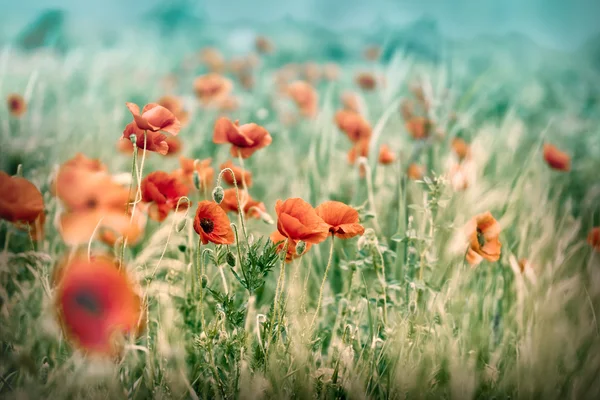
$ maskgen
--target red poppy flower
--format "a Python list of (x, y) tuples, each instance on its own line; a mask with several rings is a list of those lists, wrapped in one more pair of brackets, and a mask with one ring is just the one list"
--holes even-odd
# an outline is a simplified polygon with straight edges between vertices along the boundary
[(131, 152), (134, 146), (131, 144), (127, 144), (126, 141), (131, 143), (130, 136), (135, 134), (136, 138), (136, 145), (138, 149), (142, 149), (146, 148), (147, 151), (155, 152), (164, 155), (168, 154), (169, 146), (166, 140), (166, 135), (158, 132), (150, 131), (146, 131), (139, 129), (135, 122), (131, 122), (124, 128), (123, 135), (118, 144), (118, 148), (125, 152), (128, 148)]
[(589, 233), (587, 239), (588, 244), (595, 250), (600, 253), (600, 227), (594, 227)]
[[(297, 242), (288, 238), (286, 257), (286, 262), (290, 262), (294, 259), (298, 258), (299, 256), (296, 251)], [(286, 237), (282, 235), (278, 230), (271, 233), (270, 238), (273, 243), (279, 243), (277, 247), (277, 252), (279, 253), (284, 250)], [(312, 245), (310, 243), (306, 243), (306, 247), (305, 248), (304, 253), (308, 252), (308, 251)]]
[(232, 146), (230, 151), (232, 156), (236, 157), (239, 155), (244, 159), (248, 158), (256, 151), (267, 146), (271, 143), (272, 139), (268, 131), (264, 128), (254, 123), (250, 123), (239, 126), (238, 120), (234, 123), (225, 117), (221, 117), (216, 121), (213, 136), (213, 142), (219, 144), (230, 143)]
[(559, 150), (558, 148), (551, 144), (546, 143), (543, 148), (543, 152), (544, 158), (548, 165), (553, 169), (564, 171), (569, 171), (571, 161), (570, 156), (566, 153)]
[(92, 172), (107, 172), (107, 167), (99, 159), (95, 159), (89, 158), (82, 153), (77, 153), (74, 157), (62, 164), (62, 167), (75, 167), (79, 169), (83, 169), (88, 170)]
[(370, 138), (372, 131), (370, 124), (358, 113), (346, 110), (340, 110), (335, 115), (335, 121), (339, 129), (345, 133), (351, 141), (355, 143), (362, 139), (366, 139)]
[(124, 268), (119, 268), (108, 256), (95, 256), (88, 260), (87, 255), (80, 253), (55, 269), (54, 280), (56, 291), (55, 308), (65, 336), (77, 347), (86, 352), (97, 355), (116, 356), (122, 351), (122, 343), (118, 337), (127, 334), (138, 335), (143, 329), (143, 309), (141, 300), (133, 283), (127, 275)]
[(317, 244), (325, 240), (328, 235), (330, 226), (319, 217), (311, 205), (299, 198), (291, 198), (284, 201), (278, 200), (275, 206), (275, 210), (278, 217), (277, 226), (279, 232), (286, 237), (295, 241), (301, 240), (311, 244)]
[(375, 45), (371, 45), (365, 49), (363, 54), (365, 59), (370, 61), (374, 61), (378, 59), (380, 57), (381, 51), (380, 47)]
[(27, 226), (32, 228), (32, 237), (40, 239), (43, 232), (43, 225), (45, 220), (44, 209), (44, 203), (42, 195), (35, 185), (26, 179), (21, 177), (12, 177), (4, 172), (0, 171), (0, 203), (0, 218), (20, 226)]
[(316, 90), (308, 83), (304, 81), (297, 81), (287, 85), (287, 92), (296, 104), (302, 114), (307, 117), (313, 117), (317, 114), (318, 100), (318, 95)]
[(500, 226), (489, 211), (472, 218), (466, 226), (465, 231), (469, 240), (469, 249), (467, 253), (467, 261), (474, 266), (480, 263), (484, 258), (489, 261), (494, 262), (499, 260), (501, 253), (501, 244), (499, 240)]
[(359, 95), (354, 92), (350, 91), (346, 91), (341, 94), (340, 100), (345, 110), (358, 114), (360, 114), (361, 108)]
[(469, 154), (470, 150), (469, 146), (463, 139), (459, 138), (454, 138), (451, 145), (454, 152), (457, 156), (460, 161), (464, 160)]
[(210, 242), (217, 244), (233, 244), (235, 240), (235, 236), (226, 213), (219, 205), (214, 202), (205, 200), (199, 203), (194, 220), (194, 229), (200, 236), (203, 244)]
[(405, 122), (405, 128), (413, 138), (419, 140), (428, 138), (432, 130), (432, 124), (430, 120), (426, 118), (422, 117), (414, 117)]
[(21, 117), (27, 110), (27, 105), (24, 99), (21, 95), (17, 94), (10, 94), (7, 98), (7, 106), (10, 114), (15, 117)]
[(233, 87), (232, 81), (216, 73), (210, 73), (208, 74), (197, 77), (194, 82), (194, 90), (197, 97), (203, 105), (208, 105), (213, 104), (229, 96)]
[[(247, 217), (253, 217), (259, 219), (261, 218), (261, 213), (266, 213), (266, 208), (263, 202), (256, 201), (244, 190), (239, 190), (240, 202), (243, 206), (244, 215)], [(226, 212), (233, 212), (238, 213), (238, 207), (236, 193), (236, 188), (225, 189), (223, 199), (219, 205)]]
[(262, 54), (269, 54), (273, 52), (274, 50), (274, 46), (271, 40), (264, 36), (257, 36), (255, 40), (255, 46), (257, 51)]
[(126, 237), (131, 244), (140, 239), (143, 229), (143, 220), (138, 212), (132, 220), (130, 215), (125, 212), (127, 202), (131, 200), (129, 191), (112, 180), (111, 176), (103, 172), (95, 172), (75, 167), (63, 166), (59, 170), (54, 183), (54, 193), (60, 199), (66, 210), (59, 217), (59, 231), (65, 242), (70, 245), (76, 245), (89, 242), (95, 231), (111, 231), (120, 237)]
[(180, 156), (180, 169), (173, 172), (173, 175), (177, 177), (181, 181), (186, 184), (190, 191), (196, 190), (194, 183), (194, 171), (196, 171), (198, 175), (200, 190), (205, 190), (212, 186), (214, 178), (214, 170), (211, 166), (212, 159), (210, 158), (202, 160), (196, 160)]
[(424, 171), (423, 167), (417, 164), (413, 163), (411, 163), (408, 168), (407, 171), (407, 176), (412, 180), (418, 180), (422, 179), (424, 172)]
[(341, 202), (335, 201), (327, 201), (318, 206), (315, 210), (318, 216), (322, 218), (325, 223), (329, 225), (329, 232), (342, 239), (346, 239), (361, 235), (364, 233), (364, 227), (359, 222), (359, 214), (355, 209)]
[(380, 148), (379, 157), (379, 163), (383, 165), (388, 165), (394, 163), (396, 156), (387, 144), (383, 144)]
[[(235, 180), (240, 188), (243, 186), (244, 181), (247, 188), (252, 187), (252, 173), (237, 166), (233, 164), (234, 163), (230, 160), (225, 163), (221, 164), (220, 169), (223, 170), (226, 168), (230, 168), (234, 174)], [(230, 172), (225, 172), (222, 176), (223, 180), (230, 185), (234, 187), (234, 180)]]
[(323, 66), (323, 74), (325, 78), (329, 81), (337, 81), (339, 78), (340, 73), (340, 69), (338, 65), (334, 63), (328, 63)]
[(200, 53), (200, 59), (203, 64), (212, 72), (222, 72), (225, 68), (225, 60), (223, 56), (220, 51), (214, 48), (208, 47), (203, 49)]
[(370, 91), (375, 89), (377, 85), (377, 81), (374, 75), (370, 73), (366, 72), (365, 72), (357, 74), (356, 79), (355, 79), (358, 86), (364, 90)]
[(400, 112), (405, 122), (407, 122), (412, 119), (415, 115), (414, 114), (414, 105), (412, 101), (407, 99), (405, 99), (401, 102), (400, 107)]
[(173, 113), (173, 114), (182, 125), (186, 125), (189, 120), (189, 116), (188, 112), (184, 109), (183, 104), (180, 98), (170, 95), (166, 95), (158, 100), (158, 104)]
[(127, 102), (126, 104), (131, 113), (134, 118), (134, 121), (138, 129), (142, 130), (155, 132), (162, 131), (175, 135), (179, 133), (181, 126), (180, 122), (173, 113), (164, 107), (154, 103), (147, 104), (143, 109), (141, 113), (139, 108), (136, 104)]
[[(158, 221), (163, 221), (168, 215), (170, 211), (175, 209), (180, 198), (188, 194), (188, 187), (175, 176), (163, 171), (156, 171), (149, 174), (143, 179), (141, 183), (142, 201), (149, 203), (153, 203), (149, 209), (149, 217)], [(179, 208), (181, 210), (188, 206), (188, 202), (181, 202)]]
[(317, 83), (321, 78), (322, 74), (320, 67), (316, 63), (312, 62), (309, 62), (304, 64), (302, 74), (307, 82), (313, 83)]

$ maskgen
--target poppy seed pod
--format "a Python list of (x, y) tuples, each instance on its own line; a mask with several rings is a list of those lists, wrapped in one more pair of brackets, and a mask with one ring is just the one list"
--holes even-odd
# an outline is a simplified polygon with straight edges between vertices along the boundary
[(206, 288), (208, 284), (208, 279), (207, 275), (203, 274), (201, 277), (201, 284), (202, 288)]
[(224, 195), (224, 190), (221, 186), (217, 186), (213, 189), (212, 194), (213, 200), (218, 204), (219, 204), (223, 201)]

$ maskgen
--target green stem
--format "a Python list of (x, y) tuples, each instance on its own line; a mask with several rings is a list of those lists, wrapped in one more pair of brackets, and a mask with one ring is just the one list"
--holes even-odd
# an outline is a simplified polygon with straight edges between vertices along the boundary
[(242, 261), (241, 252), (241, 244), (240, 244), (238, 231), (236, 225), (232, 223), (231, 225), (234, 231), (235, 239), (236, 243), (236, 247), (238, 255), (238, 260), (242, 274), (244, 278), (245, 286), (248, 291), (250, 296), (253, 294), (253, 291), (248, 280), (248, 278)]
[(221, 186), (221, 182), (222, 176), (225, 171), (228, 171), (232, 176), (236, 193), (236, 198), (242, 229), (246, 243), (248, 242), (248, 238), (244, 218), (245, 218), (242, 205), (240, 200), (239, 191), (238, 185), (233, 170), (230, 168), (224, 168), (219, 174), (217, 180), (217, 186)]
[(321, 306), (324, 288), (332, 261), (333, 256), (334, 244), (334, 236), (332, 233), (331, 239), (329, 256), (328, 261), (323, 278), (320, 288), (319, 296), (318, 298), (317, 307), (313, 316), (310, 327), (310, 332), (314, 328), (317, 316), (318, 316)]
[[(282, 254), (283, 254), (281, 263), (280, 274), (278, 279), (274, 297), (273, 310), (270, 321), (269, 326), (269, 330), (272, 331), (275, 324), (278, 307), (278, 304), (281, 287), (283, 280), (283, 276), (285, 273), (285, 267), (287, 251), (289, 240), (290, 239), (286, 239), (283, 248)], [(269, 350), (272, 337), (272, 332), (268, 333), (267, 340), (265, 360), (267, 357)]]
[(201, 321), (201, 329), (205, 329), (205, 322), (203, 304), (203, 295), (204, 291), (202, 286), (203, 264), (203, 258), (205, 258), (201, 256), (201, 244), (202, 246), (201, 238), (198, 239), (197, 253), (196, 256), (197, 276), (200, 293), (199, 294), (199, 301), (197, 307), (197, 312), (199, 309)]

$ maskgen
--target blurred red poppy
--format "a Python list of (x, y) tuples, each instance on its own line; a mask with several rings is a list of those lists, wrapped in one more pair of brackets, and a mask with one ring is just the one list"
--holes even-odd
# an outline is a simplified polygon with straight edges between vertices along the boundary
[(341, 202), (335, 201), (326, 201), (317, 207), (315, 210), (318, 216), (322, 218), (325, 223), (329, 225), (329, 232), (339, 238), (346, 239), (361, 235), (364, 233), (364, 228), (359, 222), (359, 214), (355, 209)]
[(229, 160), (221, 165), (220, 168), (222, 170), (229, 168), (233, 171), (234, 177), (228, 172), (223, 173), (222, 177), (225, 182), (231, 186), (234, 186), (234, 178), (235, 176), (235, 181), (240, 188), (243, 187), (243, 183), (248, 188), (252, 186), (252, 173), (233, 164), (232, 160)]
[(317, 244), (325, 240), (328, 235), (330, 226), (319, 217), (311, 205), (299, 198), (291, 198), (284, 201), (277, 200), (275, 208), (278, 218), (277, 225), (278, 231), (284, 236), (295, 241), (301, 240), (311, 244)]
[(143, 331), (145, 321), (142, 317), (144, 313), (141, 300), (132, 281), (126, 274), (126, 268), (120, 267), (107, 256), (95, 256), (89, 259), (85, 253), (79, 253), (56, 267), (54, 277), (56, 311), (65, 337), (75, 346), (87, 353), (113, 357), (119, 355), (123, 346), (122, 335), (129, 334), (136, 336)]
[[(148, 203), (152, 203), (148, 210), (149, 217), (158, 221), (163, 221), (168, 215), (170, 211), (175, 210), (181, 197), (187, 196), (189, 190), (187, 186), (173, 175), (163, 171), (156, 171), (149, 174), (143, 179), (141, 183), (142, 201)], [(189, 206), (188, 202), (180, 202), (179, 210), (183, 210)]]
[(250, 123), (239, 126), (238, 120), (234, 123), (225, 117), (221, 117), (216, 122), (214, 127), (213, 138), (214, 143), (221, 144), (231, 143), (231, 155), (235, 157), (240, 156), (245, 159), (250, 157), (256, 151), (267, 146), (271, 143), (272, 139), (268, 131), (264, 128), (254, 123)]
[(17, 94), (10, 94), (7, 98), (7, 104), (8, 110), (11, 115), (15, 117), (21, 117), (27, 110), (27, 105), (24, 99), (21, 95)]

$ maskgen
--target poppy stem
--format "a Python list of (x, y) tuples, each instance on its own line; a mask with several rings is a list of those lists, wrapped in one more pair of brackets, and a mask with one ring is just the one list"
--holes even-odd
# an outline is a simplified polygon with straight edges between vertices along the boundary
[(378, 218), (375, 205), (373, 190), (373, 185), (370, 166), (368, 164), (368, 160), (364, 157), (360, 157), (358, 161), (359, 167), (362, 166), (365, 168), (365, 174), (367, 186), (367, 193), (369, 205), (370, 210), (373, 215), (373, 223), (375, 228), (377, 232), (381, 233), (381, 229), (378, 222)]
[(197, 304), (197, 312), (200, 312), (201, 325), (201, 329), (204, 329), (205, 325), (204, 313), (203, 304), (203, 289), (202, 285), (203, 265), (203, 258), (201, 255), (201, 246), (202, 244), (200, 236), (198, 241), (196, 257), (197, 277), (199, 288), (200, 293), (199, 294), (199, 300)]
[(333, 256), (334, 244), (334, 236), (332, 233), (331, 238), (330, 251), (328, 261), (323, 278), (320, 288), (318, 300), (316, 309), (310, 325), (310, 332), (315, 327), (316, 319), (319, 313), (321, 306), (324, 288), (332, 261)]
[(237, 253), (238, 253), (238, 260), (244, 279), (245, 286), (248, 291), (250, 296), (252, 296), (253, 292), (252, 288), (250, 286), (242, 260), (241, 253), (241, 247), (237, 227), (235, 224), (231, 223), (232, 229), (233, 227), (235, 237)]
[[(285, 269), (286, 257), (289, 243), (289, 239), (286, 239), (283, 248), (282, 254), (283, 254), (281, 263), (280, 274), (278, 279), (274, 297), (273, 310), (269, 326), (269, 328), (272, 332), (277, 317), (279, 296), (282, 289), (283, 277), (285, 273)], [(267, 355), (269, 350), (271, 341), (273, 334), (269, 334), (268, 337), (268, 341), (266, 347)]]
[(217, 186), (221, 186), (222, 175), (227, 171), (231, 174), (234, 184), (236, 194), (236, 198), (238, 209), (238, 213), (240, 217), (240, 220), (246, 243), (248, 242), (248, 238), (244, 219), (243, 206), (240, 200), (238, 184), (233, 171), (231, 168), (224, 168), (219, 174), (217, 180)]

